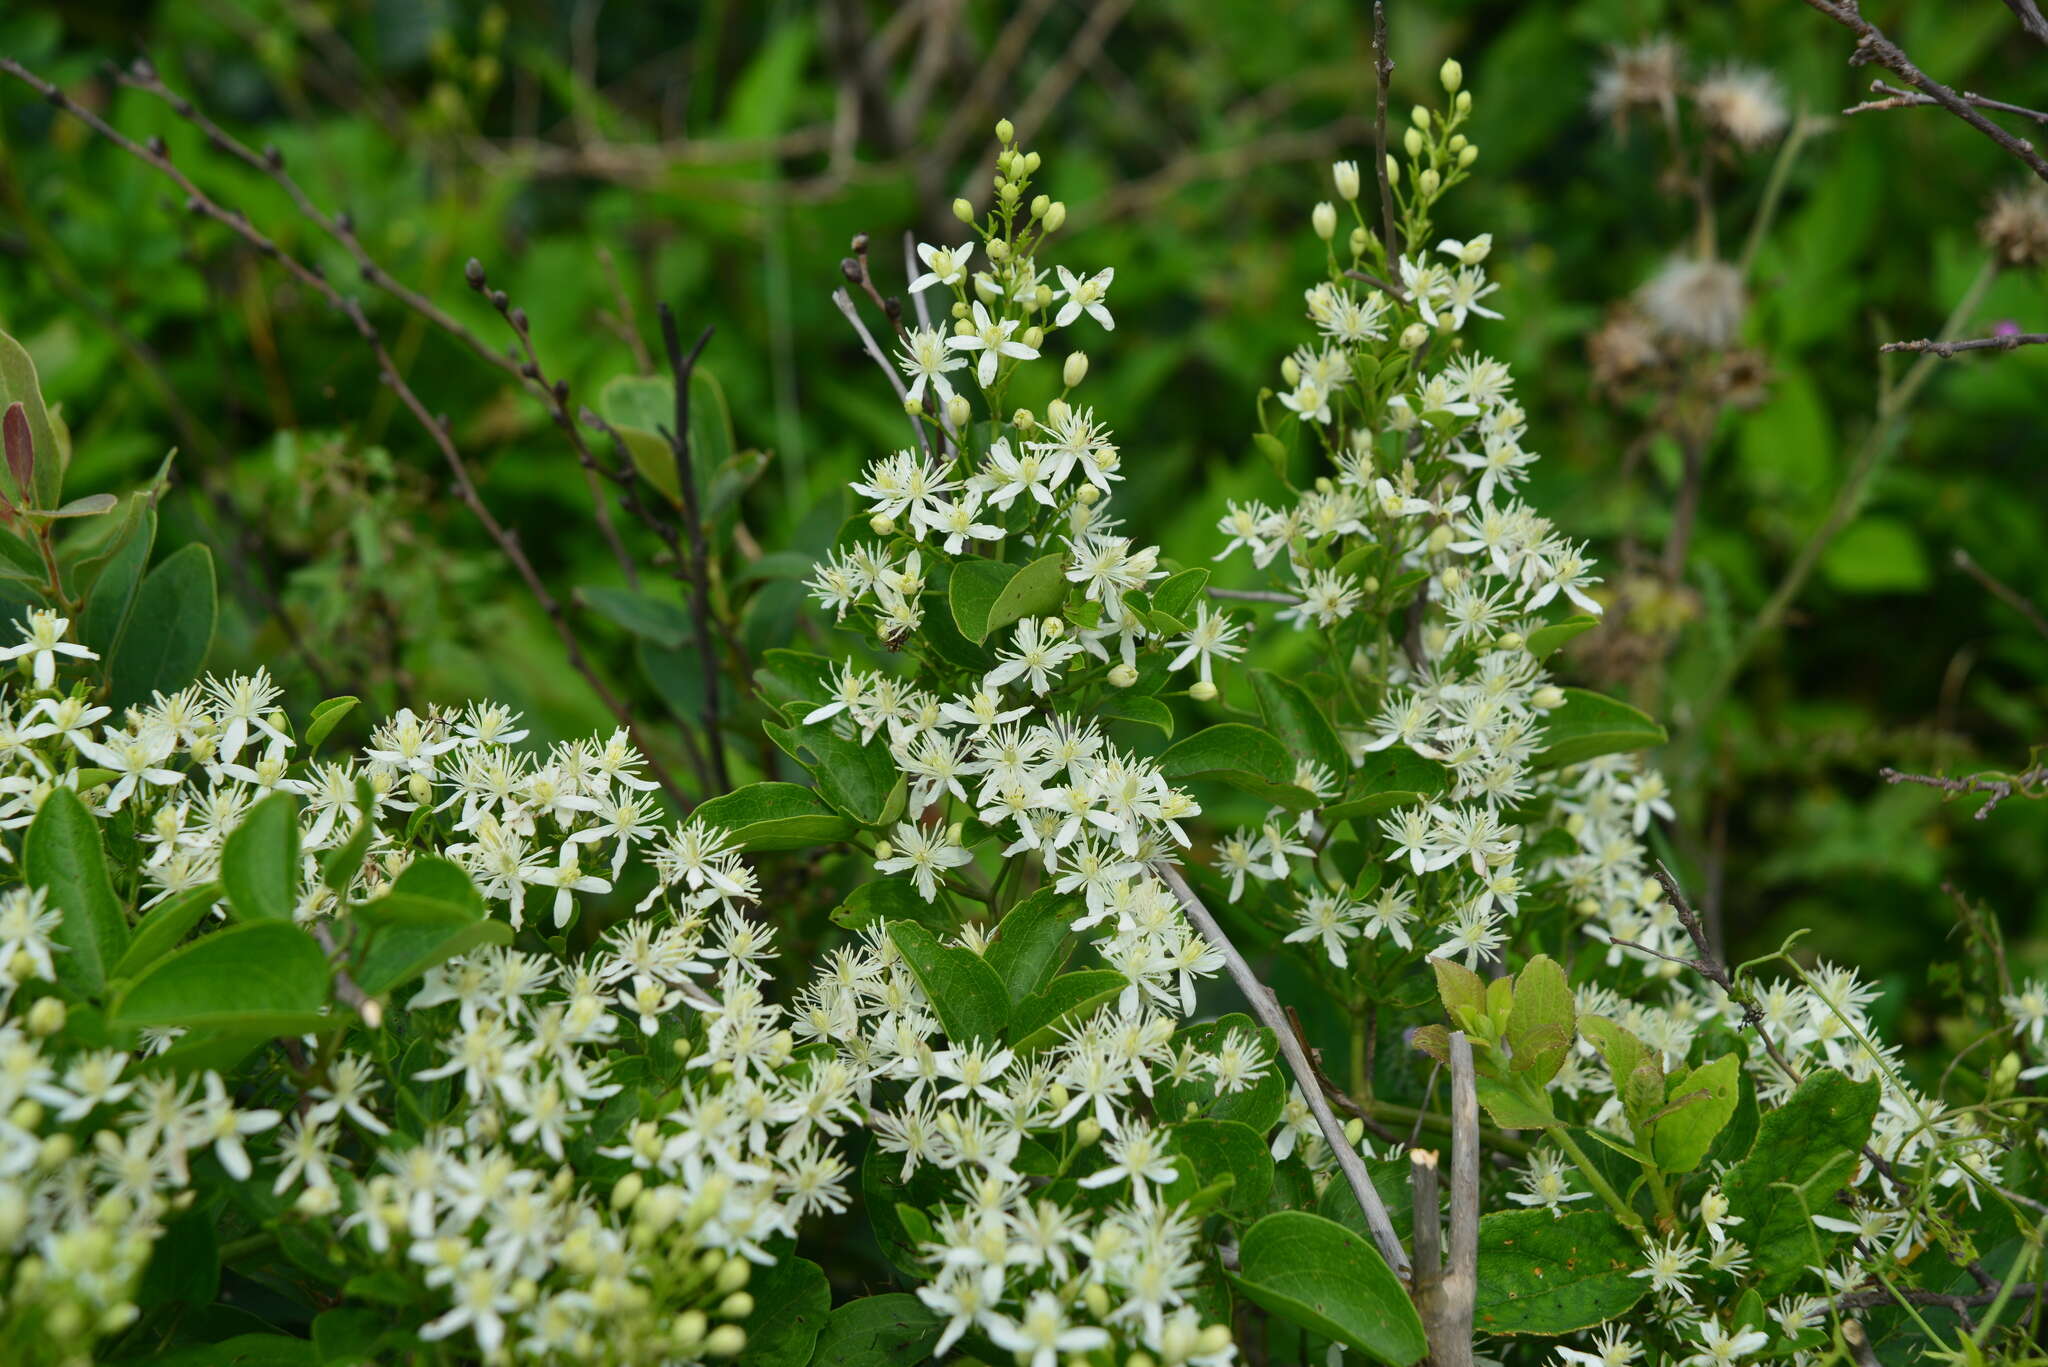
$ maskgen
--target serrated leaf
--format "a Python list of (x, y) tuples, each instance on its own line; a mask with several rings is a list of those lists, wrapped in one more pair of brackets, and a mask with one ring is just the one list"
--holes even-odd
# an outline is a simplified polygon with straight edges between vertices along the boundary
[(1303, 1211), (1282, 1211), (1264, 1217), (1242, 1236), (1239, 1252), (1239, 1272), (1229, 1278), (1240, 1292), (1273, 1315), (1395, 1367), (1417, 1362), (1429, 1349), (1421, 1323), (1404, 1287), (1369, 1241), (1331, 1220)]
[(1667, 1098), (1698, 1097), (1675, 1110), (1668, 1110), (1657, 1121), (1651, 1150), (1659, 1167), (1666, 1173), (1687, 1173), (1698, 1167), (1737, 1107), (1739, 1060), (1732, 1052), (1670, 1081)]
[(1782, 1294), (1815, 1259), (1814, 1240), (1819, 1238), (1823, 1254), (1835, 1236), (1808, 1224), (1810, 1213), (1824, 1210), (1853, 1174), (1878, 1106), (1879, 1085), (1876, 1079), (1855, 1083), (1836, 1070), (1820, 1070), (1809, 1075), (1782, 1107), (1763, 1115), (1754, 1149), (1721, 1182), (1731, 1214), (1743, 1220), (1741, 1236), (1750, 1247), (1755, 1269), (1764, 1275), (1759, 1289), (1766, 1298)]
[(1565, 1062), (1576, 1032), (1575, 1001), (1563, 968), (1546, 955), (1536, 955), (1515, 978), (1512, 1003), (1505, 1034), (1512, 1056), (1511, 1067), (1539, 1087), (1548, 1084)]
[(1641, 1264), (1641, 1254), (1632, 1236), (1605, 1210), (1580, 1210), (1558, 1217), (1542, 1209), (1491, 1213), (1480, 1220), (1478, 1273), (1474, 1325), (1481, 1333), (1558, 1335), (1618, 1319), (1639, 1301), (1649, 1287), (1646, 1280), (1629, 1275)]

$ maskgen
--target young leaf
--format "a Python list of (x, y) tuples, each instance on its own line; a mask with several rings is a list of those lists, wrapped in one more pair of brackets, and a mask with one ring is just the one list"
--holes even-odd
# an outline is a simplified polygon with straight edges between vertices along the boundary
[[(1731, 1053), (1669, 1081), (1667, 1111), (1657, 1119), (1651, 1150), (1659, 1168), (1668, 1173), (1685, 1173), (1697, 1168), (1737, 1107), (1739, 1060)], [(1670, 1110), (1670, 1106), (1684, 1097), (1693, 1099)]]
[(1211, 572), (1206, 568), (1198, 567), (1180, 571), (1159, 582), (1151, 595), (1154, 609), (1185, 621), (1192, 621), (1207, 586)]
[(1646, 714), (1628, 704), (1582, 689), (1566, 688), (1564, 704), (1548, 713), (1543, 719), (1546, 748), (1534, 756), (1532, 763), (1536, 769), (1560, 768), (1604, 755), (1652, 748), (1664, 744), (1668, 738), (1664, 728)]
[(41, 394), (35, 364), (27, 350), (12, 336), (0, 330), (0, 408), (21, 403), (27, 432), (33, 446), (34, 468), (29, 487), (18, 489), (17, 505), (50, 510), (59, 505), (63, 483), (65, 454)]
[(300, 839), (297, 797), (280, 791), (256, 804), (223, 842), (220, 875), (231, 909), (240, 920), (290, 920), (296, 908), (300, 861)]
[(1226, 1274), (1238, 1291), (1273, 1315), (1394, 1367), (1405, 1367), (1424, 1356), (1429, 1347), (1417, 1313), (1402, 1284), (1369, 1241), (1336, 1223), (1304, 1211), (1280, 1211), (1263, 1218), (1244, 1234), (1240, 1244), (1238, 1274)]
[(249, 1033), (294, 1034), (320, 1027), (331, 971), (324, 952), (306, 931), (286, 921), (259, 921), (216, 930), (156, 961), (121, 994), (109, 1011), (109, 1023), (117, 1028), (178, 1027), (195, 1030), (217, 1028)]
[(1557, 1335), (1615, 1320), (1632, 1308), (1648, 1289), (1648, 1282), (1630, 1275), (1642, 1259), (1634, 1238), (1605, 1210), (1581, 1210), (1557, 1217), (1542, 1209), (1491, 1213), (1480, 1220), (1478, 1280), (1474, 1327), (1484, 1333)]
[(1462, 1008), (1484, 1015), (1486, 1009), (1486, 985), (1476, 974), (1454, 959), (1442, 957), (1431, 957), (1428, 961), (1435, 975), (1439, 997), (1447, 1014)]
[(61, 980), (94, 995), (107, 984), (110, 967), (121, 959), (128, 944), (129, 932), (125, 912), (115, 893), (108, 872), (98, 824), (74, 792), (60, 786), (52, 790), (28, 828), (24, 849), (24, 878), (29, 887), (43, 889), (60, 918), (56, 940), (68, 951), (56, 957), (55, 968)]
[(1095, 706), (1097, 716), (1107, 720), (1122, 720), (1155, 727), (1169, 740), (1175, 731), (1175, 720), (1172, 710), (1155, 698), (1124, 692), (1113, 694)]
[(318, 860), (322, 882), (340, 898), (345, 899), (363, 864), (376, 830), (372, 814), (374, 810), (371, 792), (367, 779), (358, 778), (357, 783), (357, 802), (361, 814), (347, 840), (322, 852)]
[(941, 944), (927, 929), (913, 922), (894, 922), (887, 927), (890, 935), (931, 1004), (948, 1038), (958, 1044), (998, 1040), (1009, 1018), (1009, 998), (995, 970), (970, 950)]
[(194, 543), (175, 551), (150, 571), (137, 590), (129, 621), (110, 663), (111, 691), (109, 702), (117, 714), (125, 707), (146, 702), (157, 692), (175, 692), (197, 676), (211, 645), (216, 615), (215, 580), (211, 553), (204, 544)]
[(325, 700), (312, 708), (302, 743), (305, 756), (314, 753), (345, 716), (358, 705), (359, 699), (353, 696), (340, 696)]
[(1512, 1054), (1512, 1069), (1529, 1075), (1529, 1080), (1539, 1086), (1547, 1085), (1563, 1065), (1575, 1035), (1575, 1003), (1563, 968), (1547, 956), (1539, 955), (1531, 959), (1515, 980), (1511, 1010), (1505, 1034)]
[(748, 785), (700, 804), (693, 816), (728, 831), (737, 847), (750, 852), (792, 850), (844, 841), (854, 835), (860, 827), (822, 800), (815, 791), (790, 782), (761, 782)]

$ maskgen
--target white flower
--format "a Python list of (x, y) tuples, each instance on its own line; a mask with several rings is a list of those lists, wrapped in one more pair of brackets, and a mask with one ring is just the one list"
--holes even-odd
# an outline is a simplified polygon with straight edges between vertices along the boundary
[(1035, 359), (1039, 354), (1038, 350), (1012, 338), (1020, 323), (1013, 319), (992, 320), (981, 301), (973, 304), (971, 325), (947, 339), (947, 345), (955, 350), (980, 352), (976, 373), (982, 387), (993, 385), (1001, 357), (1007, 356), (1018, 359)]
[(76, 659), (95, 660), (100, 656), (83, 646), (63, 639), (69, 628), (70, 621), (51, 610), (37, 608), (29, 611), (25, 620), (17, 624), (22, 638), (22, 644), (0, 649), (0, 661), (9, 661), (32, 655), (32, 677), (36, 689), (49, 689), (54, 683), (57, 656), (61, 654)]
[(970, 863), (972, 856), (969, 851), (953, 842), (944, 826), (929, 829), (907, 822), (898, 822), (890, 839), (894, 850), (889, 856), (877, 860), (875, 866), (882, 873), (910, 872), (919, 893), (927, 902), (936, 900), (938, 887), (946, 869)]
[(919, 244), (916, 250), (928, 271), (911, 281), (908, 288), (911, 293), (919, 293), (934, 284), (957, 286), (965, 280), (975, 243), (971, 240), (956, 248), (941, 248), (928, 244)]
[(1357, 938), (1361, 932), (1356, 905), (1347, 898), (1320, 891), (1310, 895), (1295, 911), (1300, 927), (1284, 936), (1283, 943), (1299, 943), (1319, 940), (1332, 965), (1340, 969), (1349, 966), (1343, 941)]
[(950, 355), (943, 335), (937, 328), (918, 328), (908, 331), (903, 350), (898, 353), (897, 362), (905, 377), (913, 380), (907, 393), (910, 400), (921, 400), (928, 381), (941, 400), (949, 400), (955, 395), (947, 374), (966, 366), (966, 358)]
[(992, 690), (1024, 677), (1033, 693), (1042, 696), (1050, 689), (1052, 680), (1065, 662), (1080, 651), (1081, 645), (1065, 636), (1057, 618), (1024, 618), (1015, 628), (1015, 651), (998, 652), (1000, 663), (984, 676), (984, 687)]
[(1770, 1336), (1759, 1329), (1748, 1329), (1733, 1334), (1717, 1321), (1710, 1319), (1699, 1325), (1702, 1350), (1683, 1359), (1680, 1367), (1731, 1367), (1734, 1363), (1765, 1346)]
[(1110, 1334), (1097, 1326), (1069, 1326), (1066, 1312), (1059, 1299), (1049, 1292), (1041, 1290), (1033, 1293), (1021, 1318), (1016, 1323), (1000, 1316), (991, 1317), (987, 1326), (988, 1336), (996, 1345), (1013, 1353), (1021, 1367), (1055, 1367), (1063, 1354), (1085, 1354), (1110, 1345)]
[(1055, 325), (1062, 328), (1070, 326), (1084, 311), (1107, 331), (1114, 329), (1114, 322), (1105, 302), (1107, 292), (1113, 279), (1113, 268), (1107, 268), (1089, 277), (1077, 277), (1061, 264), (1055, 267), (1062, 289), (1057, 296), (1065, 301), (1055, 319)]

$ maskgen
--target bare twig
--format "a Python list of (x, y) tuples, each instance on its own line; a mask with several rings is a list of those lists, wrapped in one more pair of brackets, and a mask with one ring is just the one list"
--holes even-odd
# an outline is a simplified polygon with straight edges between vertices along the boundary
[(1437, 1333), (1431, 1334), (1431, 1367), (1472, 1367), (1473, 1319), (1476, 1301), (1478, 1242), (1480, 1214), (1480, 1127), (1475, 1072), (1470, 1041), (1462, 1030), (1449, 1035), (1449, 1054), (1452, 1079), (1452, 1162), (1448, 1241), (1441, 1285), (1441, 1317)]
[(381, 1028), (384, 1016), (383, 1005), (363, 990), (350, 976), (343, 966), (345, 959), (330, 930), (325, 918), (316, 917), (307, 923), (311, 934), (333, 965), (333, 990), (336, 999), (356, 1012), (366, 1027), (373, 1030)]
[(1958, 548), (1953, 553), (1955, 564), (1971, 576), (1988, 591), (2026, 618), (2043, 637), (2048, 637), (2048, 616), (2030, 600), (1988, 572), (1965, 550)]
[(689, 425), (691, 379), (697, 362), (713, 331), (707, 325), (687, 352), (683, 349), (674, 312), (664, 303), (659, 306), (660, 331), (674, 387), (674, 428), (668, 434), (686, 519), (691, 578), (690, 597), (693, 627), (704, 681), (703, 721), (706, 747), (717, 792), (730, 789), (721, 716), (719, 650), (710, 628), (710, 561), (693, 458)]
[[(1929, 96), (1901, 89), (1879, 79), (1872, 82), (1872, 89), (1882, 93), (1885, 97), (1864, 102), (1843, 110), (1844, 116), (1903, 108), (1938, 106), (1939, 102)], [(1960, 91), (1958, 97), (1977, 108), (2005, 112), (2048, 125), (2048, 112), (1987, 98), (1970, 91)]]
[(1386, 21), (1383, 0), (1375, 0), (1373, 11), (1373, 44), (1376, 91), (1374, 128), (1375, 170), (1382, 215), (1382, 244), (1388, 269), (1393, 272), (1401, 250), (1396, 235), (1392, 195), (1388, 167), (1387, 136), (1387, 113), (1390, 78), (1395, 66), (1389, 54)]
[(1988, 800), (1974, 813), (1974, 819), (1983, 820), (2002, 802), (2016, 795), (2035, 797), (2034, 786), (2048, 782), (2048, 766), (2038, 766), (2015, 774), (1987, 772), (1959, 778), (1903, 772), (1887, 767), (1880, 769), (1880, 776), (1893, 785), (1904, 783), (1937, 788), (1951, 795), (1989, 793)]
[(2014, 333), (1951, 341), (1928, 339), (1888, 342), (1879, 347), (1882, 352), (1901, 352), (1929, 354), (1946, 360), (1960, 353), (1979, 351), (2011, 351), (2023, 346), (2048, 344), (2048, 333)]
[(2035, 0), (2003, 0), (2007, 7), (2018, 17), (2025, 32), (2043, 43), (2048, 43), (2048, 23)]
[(1256, 590), (1243, 590), (1209, 587), (1206, 595), (1213, 599), (1224, 600), (1273, 603), (1291, 606), (1298, 605), (1301, 601), (1298, 596), (1278, 591)]
[(1260, 1023), (1272, 1030), (1281, 1053), (1363, 1211), (1376, 1248), (1397, 1276), (1407, 1277), (1410, 1265), (1386, 1208), (1356, 1152), (1316, 1082), (1315, 1069), (1292, 1032), (1270, 990), (1264, 986), (1177, 868), (1165, 862), (1153, 867), (1176, 896), (1189, 920), (1224, 957), (1227, 969)]
[(1840, 1325), (1840, 1335), (1857, 1367), (1882, 1367), (1882, 1361), (1874, 1350), (1864, 1326), (1857, 1320), (1847, 1320)]
[(561, 641), (569, 664), (633, 739), (657, 781), (686, 809), (692, 804), (646, 741), (630, 710), (591, 666), (560, 602), (551, 593), (525, 553), (517, 535), (496, 519), (476, 488), (467, 463), (450, 436), (446, 419), (433, 413), (409, 386), (359, 302), (336, 289), (322, 273), (291, 256), (249, 222), (244, 213), (224, 208), (205, 193), (172, 162), (160, 142), (138, 143), (14, 60), (0, 56), (0, 71), (31, 87), (56, 108), (73, 116), (106, 141), (158, 171), (183, 193), (185, 211), (220, 224), (343, 314), (371, 352), (382, 378), (440, 451), (451, 473), (458, 494), (513, 567)]
[(1445, 1318), (1442, 1260), (1442, 1234), (1439, 1189), (1439, 1155), (1434, 1151), (1416, 1149), (1410, 1150), (1413, 1247), (1412, 1295), (1433, 1355), (1439, 1336), (1438, 1327)]
[(2019, 161), (2044, 182), (2048, 182), (2048, 163), (2029, 141), (2017, 137), (1987, 118), (1958, 92), (1926, 75), (1907, 54), (1861, 13), (1855, 0), (1806, 0), (1807, 5), (1856, 34), (1858, 42), (1850, 59), (1851, 65), (1876, 64), (1886, 67), (1902, 78), (1905, 82), (1983, 134)]
[[(1931, 1306), (1949, 1310), (1960, 1315), (1964, 1310), (1988, 1305), (1998, 1299), (2001, 1289), (1995, 1281), (1991, 1288), (1966, 1295), (1945, 1293), (1927, 1290), (1902, 1288), (1896, 1291), (1881, 1288), (1850, 1293), (1835, 1300), (1836, 1307), (1845, 1311), (1880, 1307), (1903, 1303), (1918, 1306)], [(2016, 1285), (2011, 1292), (2014, 1298), (2028, 1298), (2048, 1291), (2048, 1282), (2035, 1282)]]
[(1400, 302), (1406, 303), (1410, 300), (1407, 292), (1401, 287), (1372, 273), (1353, 268), (1344, 272), (1346, 277), (1370, 284)]

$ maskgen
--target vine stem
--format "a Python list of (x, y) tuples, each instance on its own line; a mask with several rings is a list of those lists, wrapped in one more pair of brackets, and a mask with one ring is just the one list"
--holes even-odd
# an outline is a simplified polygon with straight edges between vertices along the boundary
[(1270, 1029), (1299, 1091), (1313, 1113), (1359, 1203), (1378, 1251), (1396, 1275), (1407, 1281), (1411, 1263), (1394, 1229), (1388, 1212), (1360, 1158), (1321, 1091), (1315, 1069), (1272, 996), (1176, 867), (1162, 862), (1154, 868), (1179, 901), (1187, 917), (1224, 958), (1227, 970), (1262, 1025)]
[(1643, 1221), (1623, 1200), (1592, 1163), (1584, 1151), (1570, 1135), (1567, 1128), (1561, 1125), (1548, 1130), (1548, 1134), (1573, 1161), (1589, 1184), (1621, 1223), (1640, 1234), (1643, 1230)]

